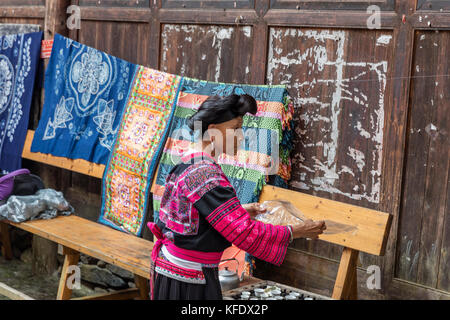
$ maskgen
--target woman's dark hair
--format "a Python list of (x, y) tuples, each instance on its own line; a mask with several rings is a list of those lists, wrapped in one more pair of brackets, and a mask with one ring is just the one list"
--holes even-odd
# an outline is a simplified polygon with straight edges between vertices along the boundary
[(257, 110), (257, 104), (255, 99), (251, 96), (247, 94), (239, 95), (234, 94), (223, 97), (217, 95), (209, 97), (202, 103), (197, 112), (187, 119), (187, 126), (194, 132), (194, 123), (197, 121), (201, 121), (202, 127), (202, 135), (206, 132), (210, 124), (217, 124), (228, 121), (235, 118), (244, 116), (247, 113), (256, 114)]

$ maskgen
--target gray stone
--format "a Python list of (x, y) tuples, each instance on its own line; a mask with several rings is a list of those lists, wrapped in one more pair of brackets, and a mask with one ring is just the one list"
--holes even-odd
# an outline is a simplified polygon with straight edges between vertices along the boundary
[(32, 263), (33, 256), (32, 249), (30, 248), (21, 253), (20, 260), (25, 263), (30, 264)]
[(136, 286), (134, 282), (128, 282), (128, 287), (131, 288), (136, 288)]
[(80, 261), (84, 263), (85, 264), (92, 264), (94, 265), (98, 263), (98, 259), (82, 254), (80, 254)]
[(120, 277), (126, 280), (134, 280), (134, 274), (129, 271), (123, 269), (117, 266), (109, 264), (107, 264), (106, 267), (108, 270)]
[(92, 265), (87, 265), (83, 264), (80, 266), (81, 274), (81, 278), (86, 281), (107, 287), (118, 288), (125, 288), (128, 286), (124, 280), (117, 276), (107, 269)]
[(95, 287), (94, 290), (94, 292), (100, 294), (104, 294), (108, 293), (108, 290), (98, 287)]
[(97, 263), (97, 266), (101, 268), (105, 268), (106, 267), (106, 263), (103, 261), (99, 260)]

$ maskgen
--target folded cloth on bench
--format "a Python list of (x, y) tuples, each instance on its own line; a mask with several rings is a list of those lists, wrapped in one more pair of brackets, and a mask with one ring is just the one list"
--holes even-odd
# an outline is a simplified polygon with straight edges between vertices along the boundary
[(39, 61), (41, 43), (43, 32), (37, 32), (35, 33), (5, 35), (0, 37), (0, 171), (6, 173), (14, 171), (21, 168), (23, 146), (26, 138), (29, 119), (30, 108), (32, 100), (37, 68)]
[(0, 36), (16, 34), (28, 33), (39, 32), (40, 30), (40, 25), (28, 24), (0, 24)]
[(66, 201), (61, 192), (58, 192), (52, 189), (43, 189), (38, 191), (35, 195), (21, 196), (11, 196), (5, 204), (0, 206), (0, 220), (5, 219), (17, 223), (23, 222), (28, 220), (49, 219), (56, 217), (58, 215), (71, 215), (74, 211), (73, 207)]
[(56, 34), (49, 63), (45, 73), (45, 101), (40, 121), (33, 140), (31, 148), (31, 152), (39, 152), (72, 159), (81, 159), (100, 164), (106, 164), (116, 136), (133, 78), (137, 69), (136, 65)]
[(202, 102), (212, 95), (249, 94), (257, 100), (258, 110), (256, 115), (245, 114), (243, 121), (244, 142), (242, 147), (235, 158), (224, 156), (217, 161), (235, 189), (239, 200), (244, 204), (258, 201), (260, 193), (264, 184), (268, 183), (283, 187), (287, 187), (287, 182), (290, 178), (290, 153), (292, 149), (293, 111), (293, 105), (285, 86), (247, 85), (242, 84), (218, 83), (189, 78), (185, 78), (182, 86), (169, 136), (164, 148), (161, 158), (153, 196), (154, 221), (158, 221), (161, 198), (164, 192), (164, 187), (168, 173), (180, 160), (180, 156), (185, 153), (194, 138), (186, 124), (186, 119), (197, 111)]
[(177, 100), (182, 77), (139, 66), (131, 90), (120, 127), (103, 177), (102, 194), (102, 207), (99, 222), (120, 230), (140, 236), (145, 218), (150, 189), (158, 159), (168, 131), (168, 125), (173, 115), (174, 107)]

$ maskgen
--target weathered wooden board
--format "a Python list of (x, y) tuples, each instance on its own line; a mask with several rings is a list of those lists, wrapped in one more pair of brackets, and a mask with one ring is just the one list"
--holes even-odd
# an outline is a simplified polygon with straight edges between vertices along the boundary
[(150, 31), (148, 23), (134, 23), (84, 20), (82, 19), (77, 41), (117, 57), (136, 64), (147, 65), (149, 45), (148, 41)]
[(441, 9), (446, 10), (450, 10), (450, 2), (446, 0), (417, 0), (417, 9), (420, 10), (439, 10)]
[(80, 6), (85, 6), (106, 7), (117, 7), (128, 8), (132, 7), (139, 8), (148, 8), (149, 6), (149, 1), (151, 0), (110, 0), (106, 1), (92, 0), (80, 0), (78, 1)]
[(392, 10), (394, 7), (394, 0), (388, 0), (368, 1), (360, 0), (362, 1), (352, 0), (322, 0), (306, 1), (284, 0), (270, 0), (270, 4), (271, 8), (278, 9), (285, 9), (308, 10), (320, 9), (345, 10), (361, 10), (366, 11), (367, 7), (371, 5), (377, 5), (380, 9), (385, 10)]
[(45, 6), (45, 0), (8, 0), (7, 3), (2, 1), (1, 6), (6, 6), (4, 5), (13, 6), (34, 6), (36, 5)]
[[(392, 51), (392, 35), (384, 30), (374, 32), (313, 29), (271, 28), (269, 40), (267, 79), (268, 83), (280, 83), (288, 85), (289, 91), (296, 103), (297, 108), (295, 116), (295, 148), (293, 154), (293, 162), (291, 188), (316, 195), (376, 209), (380, 200), (382, 172), (384, 113), (389, 104), (385, 99), (387, 92), (386, 83)], [(329, 244), (315, 243), (298, 240), (295, 245), (296, 248), (338, 260), (340, 256), (340, 249)], [(377, 260), (362, 254), (358, 257), (362, 265), (374, 264)]]
[(241, 9), (254, 8), (255, 4), (255, 0), (209, 0), (204, 1), (196, 0), (162, 0), (162, 8), (173, 8), (171, 9), (180, 8), (184, 8), (189, 9), (198, 8), (203, 9), (207, 8), (236, 9)]
[(379, 203), (380, 193), (382, 158), (386, 80), (389, 68), (389, 59), (392, 53), (392, 35), (388, 32), (379, 32), (324, 30), (281, 28), (271, 28), (267, 76), (269, 83), (280, 83), (287, 84), (298, 108), (296, 115), (296, 138), (293, 162), (293, 176), (292, 187), (311, 192), (319, 192), (325, 195), (340, 195), (342, 199), (352, 199), (374, 208)]
[(450, 285), (448, 278), (448, 257), (446, 253), (449, 247), (448, 239), (444, 241), (445, 224), (448, 213), (448, 186), (450, 166), (450, 97), (449, 93), (450, 81), (448, 74), (450, 67), (448, 56), (450, 45), (450, 32), (416, 32), (412, 78), (410, 113), (402, 205), (400, 215), (397, 277), (436, 288), (439, 274), (441, 275), (439, 286), (448, 290)]
[(249, 82), (250, 78), (250, 66), (251, 56), (254, 44), (252, 40), (252, 29), (250, 26), (234, 27), (224, 27), (197, 25), (181, 25), (165, 24), (162, 28), (162, 39), (160, 67), (162, 71), (179, 74), (184, 76), (193, 77), (205, 80), (223, 82)]

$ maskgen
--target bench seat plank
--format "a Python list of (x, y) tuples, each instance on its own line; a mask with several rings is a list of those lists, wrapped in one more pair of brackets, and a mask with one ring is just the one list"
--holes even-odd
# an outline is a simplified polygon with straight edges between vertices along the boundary
[(350, 226), (355, 227), (354, 231), (349, 231), (344, 233), (328, 234), (325, 233), (320, 235), (319, 239), (353, 249), (364, 252), (376, 255), (384, 255), (388, 235), (391, 221), (391, 215), (386, 213), (357, 206), (331, 200), (310, 195), (295, 191), (267, 185), (263, 187), (259, 202), (261, 203), (268, 200), (285, 200), (289, 201), (307, 217), (313, 220), (328, 220)]
[(68, 216), (61, 216), (48, 220), (37, 220), (18, 223), (8, 222), (12, 225), (82, 253), (120, 267), (147, 279), (150, 279), (150, 271), (151, 253), (153, 246), (152, 242), (108, 227), (74, 215)]

